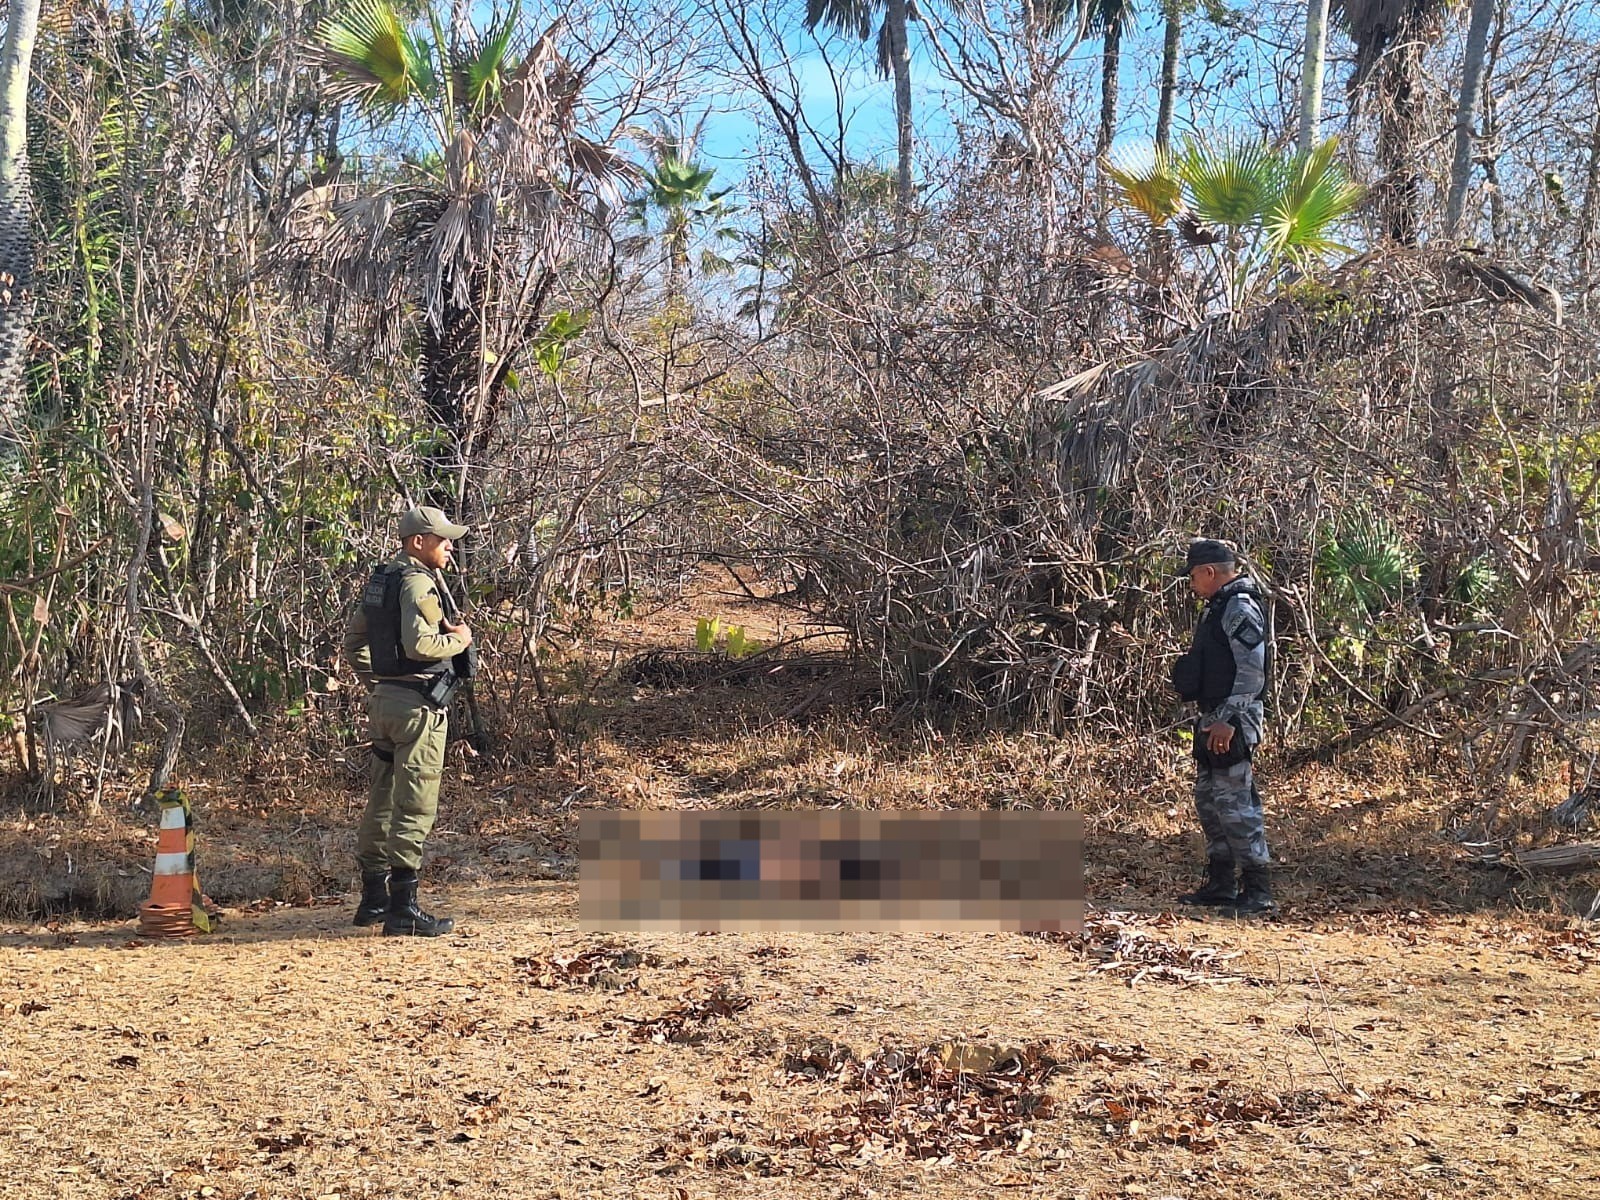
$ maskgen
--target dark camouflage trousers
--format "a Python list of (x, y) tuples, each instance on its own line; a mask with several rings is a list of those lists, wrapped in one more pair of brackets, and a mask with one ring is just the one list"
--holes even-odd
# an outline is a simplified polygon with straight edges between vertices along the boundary
[(1247, 760), (1227, 767), (1211, 767), (1197, 763), (1194, 787), (1195, 808), (1207, 840), (1208, 858), (1230, 860), (1239, 866), (1266, 866), (1270, 861), (1264, 826), (1264, 811), (1254, 780), (1251, 762)]

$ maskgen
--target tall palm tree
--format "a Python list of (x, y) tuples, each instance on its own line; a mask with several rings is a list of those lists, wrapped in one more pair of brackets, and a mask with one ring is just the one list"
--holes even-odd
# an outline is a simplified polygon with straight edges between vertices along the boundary
[(1086, 30), (1092, 36), (1099, 36), (1103, 41), (1100, 117), (1096, 143), (1096, 156), (1108, 153), (1114, 139), (1116, 127), (1121, 42), (1135, 15), (1132, 0), (1086, 0), (1089, 8)]
[(913, 124), (908, 28), (911, 21), (920, 19), (913, 0), (807, 0), (806, 27), (813, 32), (820, 25), (864, 41), (873, 35), (873, 25), (877, 23), (877, 63), (882, 78), (893, 78), (897, 135), (896, 220), (902, 226), (910, 211), (914, 194), (912, 182)]
[(1320, 126), (1323, 84), (1326, 58), (1326, 43), (1329, 0), (1308, 0), (1302, 63), (1301, 94), (1301, 110), (1298, 145), (1302, 153), (1309, 152), (1314, 145), (1320, 141)]
[[(1098, 37), (1102, 39), (1101, 102), (1100, 119), (1096, 143), (1096, 154), (1101, 157), (1108, 152), (1115, 135), (1121, 41), (1135, 16), (1133, 0), (1027, 0), (1028, 11), (1052, 34), (1061, 34), (1070, 30), (1076, 37)], [(1173, 0), (1163, 11), (1174, 12), (1181, 0)], [(1173, 72), (1176, 73), (1176, 45), (1173, 49)]]
[[(630, 215), (636, 223), (648, 227), (657, 220), (667, 278), (667, 294), (669, 302), (682, 294), (691, 270), (691, 245), (697, 232), (704, 229), (714, 241), (732, 241), (738, 233), (725, 223), (732, 211), (724, 199), (732, 189), (711, 190), (716, 171), (695, 158), (699, 129), (692, 134), (668, 131), (664, 126), (652, 140), (650, 164), (643, 170), (642, 191), (629, 202)], [(699, 257), (702, 271), (720, 271), (728, 265), (726, 260), (709, 247)]]
[(1417, 243), (1421, 182), (1416, 153), (1422, 111), (1421, 70), (1426, 49), (1439, 35), (1450, 0), (1330, 0), (1330, 12), (1342, 22), (1356, 50), (1356, 64), (1350, 87), (1357, 101), (1368, 92), (1377, 103), (1379, 124), (1377, 159), (1386, 176), (1377, 195), (1389, 237), (1404, 245)]
[(317, 36), (329, 96), (395, 125), (420, 117), (426, 144), (392, 176), (345, 200), (325, 188), (311, 194), (309, 231), (292, 242), (290, 261), (299, 277), (329, 283), (371, 306), (388, 338), (410, 317), (420, 318), (419, 373), (424, 403), (445, 437), (434, 455), (431, 495), (465, 504), (467, 462), (493, 434), (502, 394), (517, 356), (535, 346), (543, 330), (542, 307), (560, 272), (598, 245), (598, 234), (622, 204), (618, 183), (631, 172), (613, 148), (584, 138), (577, 129), (583, 77), (556, 50), (560, 21), (526, 46), (516, 7), (481, 32), (464, 37), (458, 21), (447, 35), (439, 15), (429, 8), (415, 26), (404, 21), (392, 0), (354, 0), (322, 24)]
[(1163, 0), (1164, 33), (1155, 142), (1162, 151), (1169, 149), (1172, 119), (1176, 96), (1185, 0)]
[(1445, 223), (1447, 234), (1454, 235), (1462, 217), (1470, 174), (1474, 119), (1483, 79), (1484, 58), (1491, 25), (1497, 5), (1496, 0), (1472, 0), (1460, 91), (1455, 121), (1455, 138)]
[(10, 0), (5, 40), (0, 51), (0, 450), (13, 454), (20, 445), (20, 425), (25, 407), (23, 389), (32, 302), (31, 290), (33, 270), (31, 199), (26, 133), (27, 99), (33, 51), (38, 31), (40, 0)]

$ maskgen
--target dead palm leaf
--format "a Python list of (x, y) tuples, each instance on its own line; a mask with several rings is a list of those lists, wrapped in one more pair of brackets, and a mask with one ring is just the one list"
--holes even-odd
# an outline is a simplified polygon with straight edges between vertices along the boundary
[(142, 714), (139, 699), (142, 688), (136, 679), (115, 682), (103, 682), (85, 690), (66, 700), (45, 702), (35, 706), (33, 714), (49, 748), (87, 744), (109, 737), (113, 748), (121, 749), (129, 732), (140, 722)]

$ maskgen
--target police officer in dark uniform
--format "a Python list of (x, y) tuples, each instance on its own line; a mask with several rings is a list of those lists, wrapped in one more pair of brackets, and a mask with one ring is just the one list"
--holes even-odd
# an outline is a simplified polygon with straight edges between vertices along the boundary
[(1194, 727), (1195, 807), (1207, 841), (1207, 875), (1205, 885), (1179, 899), (1188, 904), (1228, 908), (1241, 915), (1271, 912), (1274, 907), (1263, 808), (1255, 783), (1251, 759), (1262, 738), (1269, 648), (1261, 594), (1253, 581), (1240, 573), (1235, 551), (1224, 542), (1204, 538), (1189, 545), (1185, 569), (1194, 592), (1207, 602), (1190, 650), (1175, 663), (1171, 681), (1184, 700), (1196, 702), (1202, 712)]

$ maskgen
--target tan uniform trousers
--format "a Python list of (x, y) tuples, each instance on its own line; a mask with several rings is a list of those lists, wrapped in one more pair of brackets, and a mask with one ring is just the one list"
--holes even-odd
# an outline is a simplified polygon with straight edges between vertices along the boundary
[(369, 799), (358, 833), (357, 857), (363, 872), (377, 873), (398, 868), (420, 870), (423, 844), (435, 822), (447, 740), (447, 713), (431, 706), (415, 691), (379, 683), (369, 695), (368, 705), (373, 751)]

